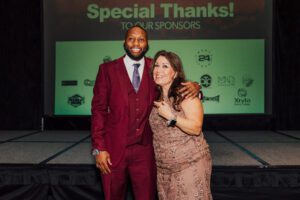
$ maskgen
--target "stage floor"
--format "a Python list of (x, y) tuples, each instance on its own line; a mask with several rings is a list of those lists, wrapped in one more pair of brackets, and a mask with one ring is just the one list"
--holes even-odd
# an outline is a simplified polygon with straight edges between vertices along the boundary
[[(45, 199), (49, 200), (58, 199), (64, 200), (69, 199), (104, 199), (99, 172), (91, 155), (91, 141), (89, 131), (33, 131), (8, 131), (0, 130), (0, 200), (21, 199)], [(223, 131), (205, 131), (205, 136), (210, 146), (213, 160), (212, 191), (214, 200), (270, 200), (285, 200), (300, 199), (300, 131)], [(133, 199), (130, 191), (127, 199)]]
[[(254, 166), (262, 168), (267, 167), (294, 166), (300, 166), (300, 131), (205, 131), (205, 137), (210, 146), (213, 160), (213, 166)], [(90, 153), (91, 149), (90, 135), (89, 131), (2, 131), (0, 133), (0, 149), (1, 155), (0, 160), (0, 164), (89, 164), (94, 165), (94, 160)]]

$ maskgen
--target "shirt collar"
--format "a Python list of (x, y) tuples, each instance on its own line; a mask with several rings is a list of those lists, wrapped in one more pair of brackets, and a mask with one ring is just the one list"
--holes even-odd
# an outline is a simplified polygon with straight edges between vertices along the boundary
[(132, 59), (126, 54), (124, 58), (124, 62), (129, 64), (131, 66), (136, 63), (139, 63), (141, 65), (139, 66), (144, 66), (145, 60), (145, 58), (144, 57), (138, 61)]

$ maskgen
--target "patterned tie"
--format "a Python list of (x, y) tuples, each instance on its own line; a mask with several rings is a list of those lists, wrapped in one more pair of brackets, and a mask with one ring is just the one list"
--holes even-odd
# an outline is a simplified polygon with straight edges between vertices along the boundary
[(139, 88), (140, 82), (140, 77), (138, 69), (140, 65), (139, 63), (135, 63), (134, 65), (133, 63), (134, 69), (132, 79), (132, 83), (135, 90), (135, 92), (137, 92)]

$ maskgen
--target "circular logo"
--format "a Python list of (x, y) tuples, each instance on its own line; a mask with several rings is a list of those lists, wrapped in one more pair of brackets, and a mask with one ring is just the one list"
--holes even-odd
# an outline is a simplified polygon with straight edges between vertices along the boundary
[(103, 63), (106, 63), (111, 61), (112, 60), (110, 56), (105, 56), (103, 59)]
[(201, 86), (206, 88), (210, 86), (212, 82), (212, 79), (210, 75), (206, 74), (202, 76), (201, 75), (200, 82)]
[(238, 89), (238, 96), (241, 97), (246, 97), (247, 95), (247, 90), (243, 88), (239, 88), (241, 89)]
[(196, 62), (202, 67), (206, 67), (211, 65), (212, 63), (212, 55), (210, 51), (206, 49), (200, 49), (202, 50), (198, 50), (196, 54)]

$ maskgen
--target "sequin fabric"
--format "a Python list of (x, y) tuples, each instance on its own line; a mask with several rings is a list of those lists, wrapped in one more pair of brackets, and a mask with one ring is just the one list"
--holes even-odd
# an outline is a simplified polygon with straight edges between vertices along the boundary
[[(153, 142), (157, 168), (157, 183), (158, 195), (160, 200), (212, 200), (210, 184), (212, 165), (212, 161), (208, 145), (202, 133), (198, 136), (189, 135), (185, 133), (177, 127), (166, 127), (166, 120), (160, 117), (156, 108), (153, 108), (150, 117), (150, 123), (153, 133)], [(183, 111), (177, 112), (173, 110), (173, 112), (180, 116), (184, 117)]]

